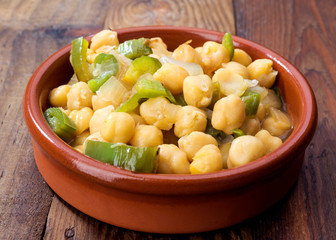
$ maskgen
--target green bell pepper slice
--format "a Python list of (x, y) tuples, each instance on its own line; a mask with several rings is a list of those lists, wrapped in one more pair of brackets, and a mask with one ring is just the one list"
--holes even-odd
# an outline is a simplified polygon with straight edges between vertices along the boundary
[(184, 97), (183, 93), (181, 94), (175, 95), (176, 104), (179, 105), (183, 106), (187, 106), (188, 105), (185, 100)]
[(79, 81), (88, 82), (90, 78), (89, 68), (88, 67), (86, 59), (86, 55), (89, 43), (82, 37), (80, 37), (72, 41), (71, 58), (71, 62), (75, 73)]
[(256, 115), (259, 106), (260, 100), (260, 94), (252, 91), (246, 91), (241, 98), (245, 105), (245, 112), (246, 116), (252, 116)]
[(88, 86), (92, 92), (96, 93), (99, 89), (110, 77), (115, 76), (118, 74), (119, 70), (119, 63), (115, 56), (111, 54), (101, 53), (96, 57), (94, 61), (94, 66), (96, 70), (98, 68), (100, 72), (96, 78), (92, 79), (88, 82)]
[(174, 97), (170, 91), (164, 87), (162, 85), (159, 81), (155, 80), (151, 80), (144, 78), (143, 78), (139, 80), (135, 86), (135, 88), (137, 92), (128, 100), (119, 106), (115, 111), (118, 112), (130, 112), (134, 110), (139, 104), (140, 99), (145, 99), (158, 97), (163, 96), (161, 97), (166, 97), (170, 102), (175, 103), (176, 103), (176, 101)]
[(142, 56), (146, 56), (150, 54), (152, 54), (152, 49), (146, 45), (146, 41), (148, 41), (144, 38), (138, 38), (140, 39), (136, 39), (128, 40), (124, 42), (118, 46), (117, 51), (121, 54), (122, 54), (131, 59), (134, 59)]
[(85, 146), (84, 153), (86, 155), (102, 162), (110, 164), (114, 166), (126, 169), (134, 172), (153, 173), (156, 169), (158, 147), (138, 147), (130, 146), (125, 144), (117, 143), (112, 143), (88, 140)]
[(232, 131), (232, 133), (235, 139), (236, 138), (244, 135), (244, 132), (240, 129), (236, 129)]
[(234, 47), (232, 39), (231, 33), (227, 32), (223, 37), (222, 41), (222, 45), (225, 47), (228, 52), (230, 57), (230, 61), (231, 61), (234, 55)]
[(44, 112), (44, 116), (47, 122), (53, 131), (62, 139), (66, 142), (68, 142), (74, 137), (76, 129), (76, 125), (75, 124), (63, 111), (58, 108), (52, 107), (53, 108), (49, 108)]
[(211, 83), (213, 84), (213, 93), (211, 102), (208, 108), (210, 109), (214, 109), (213, 108), (215, 104), (220, 98), (221, 94), (220, 90), (220, 86), (219, 82), (215, 82)]
[(143, 75), (147, 73), (154, 74), (162, 65), (160, 61), (158, 59), (147, 56), (142, 56), (132, 61), (131, 65), (130, 65), (125, 74), (123, 78), (123, 81), (134, 85), (137, 81), (141, 75)]
[(211, 121), (210, 119), (207, 119), (207, 124), (205, 132), (206, 133), (212, 136), (216, 139), (219, 140), (223, 140), (226, 136), (226, 135), (223, 131), (219, 130), (216, 129), (212, 126)]

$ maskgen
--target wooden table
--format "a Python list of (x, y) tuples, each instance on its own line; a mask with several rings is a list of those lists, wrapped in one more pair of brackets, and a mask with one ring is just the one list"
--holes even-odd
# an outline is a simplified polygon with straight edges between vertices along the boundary
[[(144, 0), (140, 1), (120, 0), (113, 1), (95, 0), (54, 1), (31, 0), (0, 0), (0, 239), (158, 239), (336, 239), (336, 151), (334, 146), (336, 137), (336, 18), (336, 1), (300, 0), (279, 1), (275, 0), (203, 0)], [(22, 114), (22, 97), (27, 83), (31, 75), (41, 62), (54, 52), (78, 36), (94, 33), (103, 28), (121, 28), (136, 25), (163, 25), (192, 26), (232, 33), (259, 43), (268, 47), (279, 53), (297, 66), (309, 81), (316, 95), (319, 111), (318, 127), (314, 138), (307, 149), (304, 164), (296, 186), (281, 201), (261, 215), (235, 226), (207, 233), (171, 236), (136, 232), (112, 226), (96, 220), (74, 209), (57, 196), (53, 192), (43, 180), (35, 165), (30, 135), (25, 125)]]

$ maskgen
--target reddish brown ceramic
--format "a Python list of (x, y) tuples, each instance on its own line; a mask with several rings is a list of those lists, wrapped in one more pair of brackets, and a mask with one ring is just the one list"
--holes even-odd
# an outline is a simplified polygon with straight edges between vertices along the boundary
[[(70, 44), (47, 59), (36, 71), (31, 78), (26, 89), (23, 106), (25, 120), (32, 137), (36, 164), (43, 177), (52, 189), (67, 202), (81, 211), (97, 219), (121, 227), (141, 231), (159, 233), (186, 233), (208, 231), (233, 225), (260, 213), (282, 198), (290, 189), (296, 181), (301, 168), (305, 150), (312, 137), (316, 127), (317, 115), (315, 99), (309, 84), (296, 68), (279, 55), (253, 42), (233, 36), (235, 46), (248, 52), (252, 58), (268, 58), (273, 60), (275, 69), (279, 72), (278, 83), (293, 121), (293, 132), (284, 144), (275, 151), (245, 166), (204, 175), (172, 175), (135, 173), (105, 164), (85, 156), (74, 150), (56, 136), (45, 122), (42, 112), (46, 109), (49, 90), (68, 81), (73, 73), (69, 60)], [(192, 45), (196, 47), (208, 40), (220, 42), (224, 33), (193, 28), (156, 26), (121, 29), (117, 30), (120, 42), (132, 38), (160, 36), (172, 50), (180, 44), (192, 39)]]

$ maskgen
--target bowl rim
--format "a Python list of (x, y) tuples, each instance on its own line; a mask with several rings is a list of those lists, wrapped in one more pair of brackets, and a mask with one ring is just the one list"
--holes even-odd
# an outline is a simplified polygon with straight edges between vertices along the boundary
[[(231, 189), (251, 184), (268, 174), (275, 171), (283, 166), (291, 159), (289, 156), (296, 153), (298, 149), (307, 147), (315, 131), (317, 122), (317, 113), (315, 96), (309, 84), (300, 71), (288, 61), (275, 52), (252, 41), (232, 35), (235, 45), (240, 44), (249, 46), (255, 50), (265, 53), (268, 58), (286, 70), (300, 90), (305, 111), (301, 121), (281, 147), (259, 159), (245, 165), (235, 168), (222, 170), (217, 172), (204, 174), (156, 174), (136, 173), (103, 163), (78, 152), (55, 135), (44, 119), (39, 102), (37, 87), (40, 79), (55, 60), (68, 53), (71, 48), (71, 43), (65, 46), (46, 59), (34, 72), (27, 85), (23, 102), (23, 110), (26, 123), (34, 141), (38, 142), (41, 147), (57, 161), (74, 172), (106, 186), (133, 192), (140, 192), (150, 194), (197, 194), (220, 191), (224, 189)], [(177, 33), (186, 31), (197, 34), (218, 36), (220, 40), (225, 33), (217, 31), (191, 27), (161, 26), (144, 26), (140, 27), (131, 27), (113, 30), (120, 35), (135, 32), (144, 32), (148, 31)], [(85, 38), (90, 39), (92, 35)]]

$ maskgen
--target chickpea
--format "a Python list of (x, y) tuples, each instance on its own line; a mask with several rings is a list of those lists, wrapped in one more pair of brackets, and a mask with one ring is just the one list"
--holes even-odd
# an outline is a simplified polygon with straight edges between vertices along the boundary
[(66, 107), (67, 105), (67, 95), (71, 88), (71, 86), (67, 85), (62, 85), (56, 88), (55, 88), (50, 92), (49, 99), (50, 104), (55, 107)]
[(172, 174), (186, 174), (190, 173), (189, 168), (190, 164), (187, 158), (186, 153), (179, 149), (176, 145), (172, 144), (164, 144), (159, 146), (159, 158), (158, 171), (159, 173)]
[(92, 109), (88, 107), (85, 107), (79, 110), (72, 110), (69, 115), (69, 118), (73, 120), (76, 126), (76, 135), (78, 135), (80, 134), (89, 128), (89, 124), (91, 119), (93, 115), (93, 111)]
[(258, 108), (256, 115), (256, 116), (260, 122), (262, 122), (266, 115), (266, 109), (260, 101)]
[(138, 125), (135, 129), (134, 135), (130, 141), (130, 144), (134, 146), (141, 147), (155, 147), (159, 145), (163, 144), (163, 135), (161, 130), (155, 126), (151, 125)]
[(249, 70), (248, 72), (247, 67), (237, 62), (231, 61), (232, 62), (224, 63), (222, 64), (222, 68), (223, 68), (238, 74), (244, 78), (245, 79), (250, 79), (249, 74)]
[(94, 141), (107, 142), (101, 135), (100, 132), (96, 132), (94, 133), (89, 135), (85, 140), (83, 144), (83, 146), (86, 146), (87, 141), (90, 140)]
[(227, 169), (228, 167), (227, 163), (229, 152), (230, 146), (231, 148), (232, 141), (228, 141), (230, 142), (226, 142), (220, 145), (219, 148), (220, 151), (222, 156), (223, 166), (224, 169)]
[(92, 107), (92, 98), (93, 94), (91, 90), (89, 88), (86, 82), (79, 82), (72, 85), (70, 90), (67, 95), (67, 105), (68, 109), (72, 110), (76, 110), (80, 109), (84, 107)]
[(247, 67), (252, 61), (252, 59), (244, 50), (235, 48), (234, 51), (234, 55), (232, 61), (237, 62)]
[(228, 167), (231, 168), (241, 166), (248, 163), (253, 161), (265, 155), (265, 150), (263, 144), (263, 142), (256, 137), (247, 135), (244, 135), (233, 140), (229, 151), (228, 162)]
[(206, 41), (208, 42), (205, 42), (201, 50), (202, 50), (200, 54), (201, 56), (203, 69), (206, 74), (209, 74), (221, 67), (222, 62), (229, 62), (230, 60), (229, 54), (223, 45), (219, 43), (211, 41)]
[(195, 131), (187, 135), (186, 135), (182, 137), (178, 140), (178, 145), (180, 149), (184, 151), (187, 155), (189, 161), (191, 162), (196, 152), (201, 149), (204, 145), (212, 144), (216, 146), (218, 145), (216, 139), (210, 135), (202, 132), (196, 131)]
[(114, 109), (113, 102), (109, 100), (107, 100), (100, 95), (93, 95), (92, 98), (92, 107), (94, 111), (96, 111), (100, 109), (104, 108), (108, 106), (112, 106)]
[(114, 107), (110, 105), (110, 106), (105, 107), (97, 110), (94, 112), (89, 124), (90, 129), (90, 133), (92, 134), (100, 131), (100, 129), (108, 115), (114, 111)]
[(254, 136), (260, 129), (260, 123), (259, 119), (255, 118), (246, 118), (244, 122), (240, 128), (244, 133), (246, 135), (252, 135)]
[(291, 127), (291, 121), (288, 115), (280, 110), (277, 109), (273, 107), (271, 107), (269, 111), (269, 115), (264, 121), (262, 125), (262, 127), (268, 131), (271, 135), (276, 136), (280, 136), (286, 133)]
[(127, 143), (132, 137), (134, 133), (135, 129), (135, 123), (133, 119), (128, 113), (120, 112), (111, 112), (107, 117), (102, 125), (100, 129), (100, 133), (103, 139), (104, 139), (109, 142), (114, 143)]
[(87, 48), (87, 52), (86, 55), (87, 53), (86, 59), (90, 64), (94, 62), (95, 59), (98, 54), (93, 51), (93, 50), (89, 48), (88, 50)]
[(271, 60), (267, 59), (258, 59), (254, 61), (247, 67), (247, 68), (250, 74), (251, 79), (255, 79), (259, 81), (259, 85), (263, 87), (269, 88), (274, 84), (276, 76), (278, 72), (274, 71), (272, 67), (273, 63)]
[(183, 43), (185, 44), (182, 44), (173, 51), (172, 57), (176, 59), (177, 60), (183, 61), (185, 62), (196, 63), (200, 65), (202, 65), (202, 62), (200, 54), (192, 47), (187, 43)]
[(243, 124), (245, 117), (245, 105), (243, 101), (238, 96), (234, 95), (230, 95), (227, 97), (225, 97), (219, 100), (215, 103), (211, 120), (212, 126), (216, 129), (224, 131), (227, 134), (232, 134), (232, 130), (239, 128)]
[(233, 94), (239, 96), (243, 95), (246, 89), (247, 89), (247, 85), (244, 80), (243, 77), (238, 74), (227, 69), (220, 68), (222, 69), (217, 70), (214, 75), (212, 79), (213, 82), (218, 82), (220, 85), (220, 92), (226, 96)]
[(268, 91), (268, 93), (266, 97), (261, 101), (263, 105), (266, 109), (270, 109), (268, 108), (273, 107), (279, 109), (282, 107), (282, 103), (281, 100), (274, 91), (275, 90), (267, 89)]
[(77, 136), (76, 137), (72, 143), (71, 141), (71, 146), (82, 146), (87, 138), (88, 136), (89, 138), (90, 132), (87, 130), (83, 132)]
[(196, 152), (192, 162), (190, 165), (190, 173), (193, 174), (198, 174), (209, 173), (217, 171), (223, 169), (223, 163), (221, 153), (217, 146), (216, 146), (212, 144), (211, 144), (203, 146), (199, 151)]
[(146, 125), (146, 122), (143, 117), (138, 114), (134, 113), (135, 112), (131, 112), (129, 113), (135, 122), (135, 124), (136, 126), (141, 125)]
[(118, 37), (117, 36), (117, 32), (116, 32), (109, 30), (103, 30), (95, 34), (91, 40), (90, 49), (93, 49), (91, 50), (95, 51), (99, 48), (104, 45), (108, 45), (115, 46), (119, 45)]
[(186, 77), (183, 83), (183, 92), (184, 98), (187, 104), (190, 105), (197, 107), (206, 107), (210, 104), (212, 99), (213, 87), (212, 82), (209, 76), (207, 75), (200, 75), (196, 76), (190, 76)]
[(275, 150), (282, 145), (282, 140), (278, 137), (273, 136), (266, 130), (261, 130), (254, 136), (261, 140), (264, 145), (265, 151), (266, 155), (267, 154)]
[[(107, 142), (106, 140), (101, 137), (100, 132), (96, 132), (90, 135), (85, 139), (83, 144), (82, 145), (84, 150), (85, 150), (86, 145), (88, 140), (94, 141)], [(83, 150), (83, 154), (84, 152)]]
[(153, 125), (163, 130), (167, 130), (171, 129), (176, 120), (176, 115), (180, 107), (174, 104), (171, 104), (166, 98), (162, 97), (158, 97), (156, 98), (151, 98), (149, 99), (145, 102), (140, 105), (140, 114), (145, 120), (147, 124)]
[(183, 68), (182, 67), (172, 63), (166, 63), (161, 66), (161, 68), (156, 71), (154, 75), (153, 75), (155, 79), (159, 81), (174, 94), (177, 94), (182, 93), (183, 89), (183, 82), (186, 77), (189, 76), (188, 72)]
[(79, 145), (72, 147), (79, 152), (82, 153), (84, 153), (84, 146), (82, 145)]
[(97, 55), (101, 53), (105, 53), (110, 54), (116, 47), (115, 45), (111, 46), (113, 45), (102, 45), (102, 46), (98, 48), (95, 52), (97, 53)]
[(158, 58), (160, 58), (163, 56), (167, 56), (169, 57), (173, 54), (167, 50), (167, 46), (166, 45), (160, 37), (156, 37), (154, 38), (150, 38), (148, 42), (148, 46), (152, 49), (153, 53), (151, 56)]
[(194, 131), (201, 131), (201, 132), (205, 131), (207, 122), (206, 114), (201, 110), (193, 106), (183, 106), (177, 113), (176, 120), (174, 130), (175, 135), (180, 138)]

